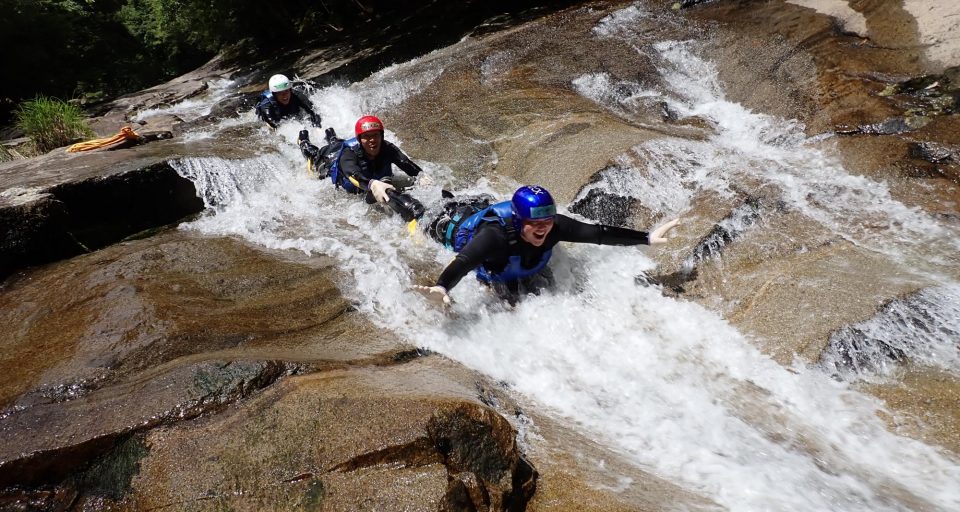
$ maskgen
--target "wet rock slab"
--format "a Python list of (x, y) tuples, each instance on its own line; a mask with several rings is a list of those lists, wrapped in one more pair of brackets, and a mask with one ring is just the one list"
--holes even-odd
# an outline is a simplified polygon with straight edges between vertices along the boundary
[(930, 443), (940, 445), (956, 454), (960, 452), (960, 400), (960, 378), (950, 373), (929, 368), (907, 365), (902, 370), (897, 383), (859, 383), (857, 386), (881, 398), (897, 413), (886, 417), (892, 431)]
[[(196, 460), (198, 450), (193, 442), (163, 442), (181, 429), (214, 451), (247, 447), (249, 436), (274, 436), (287, 447), (253, 447), (271, 456), (327, 444), (321, 457), (304, 466), (292, 466), (282, 457), (258, 468), (284, 480), (247, 488), (265, 494), (286, 488), (305, 490), (299, 498), (344, 503), (342, 509), (353, 509), (382, 490), (384, 505), (404, 499), (411, 503), (464, 501), (506, 510), (533, 494), (536, 471), (518, 457), (514, 430), (503, 417), (470, 399), (469, 386), (457, 394), (442, 373), (460, 369), (415, 368), (395, 375), (378, 367), (413, 364), (421, 354), (386, 336), (374, 337), (333, 287), (331, 265), (320, 258), (264, 253), (231, 239), (208, 239), (177, 231), (116, 246), (19, 275), (3, 283), (4, 409), (0, 423), (5, 442), (0, 457), (0, 494), (6, 503), (57, 509), (99, 507), (122, 502), (138, 509), (155, 499), (197, 502), (202, 509), (210, 505), (210, 491), (241, 503), (251, 503), (231, 473), (238, 469), (249, 475), (249, 465), (227, 466), (220, 474), (225, 486), (205, 485), (197, 492), (186, 484), (217, 474)], [(166, 448), (179, 455), (183, 471), (167, 489), (171, 496), (158, 498), (176, 464), (163, 458)], [(325, 405), (323, 422), (303, 417), (319, 410), (304, 405)], [(237, 423), (238, 407), (253, 412), (253, 417)], [(290, 380), (292, 373), (331, 370)], [(308, 431), (304, 425), (319, 426), (329, 430)], [(243, 454), (217, 456), (229, 462)], [(333, 472), (326, 481), (317, 480), (322, 472)], [(136, 482), (144, 482), (143, 497)]]
[[(445, 66), (443, 74), (385, 118), (414, 154), (431, 161), (447, 164), (461, 177), (472, 180), (481, 175), (507, 177), (522, 183), (544, 183), (559, 202), (572, 201), (584, 183), (618, 156), (644, 142), (677, 130), (663, 123), (663, 105), (651, 104), (624, 119), (577, 91), (572, 82), (587, 73), (582, 63), (604, 56), (594, 67), (614, 82), (640, 80), (653, 86), (660, 78), (651, 60), (625, 45), (617, 45), (590, 35), (599, 20), (614, 9), (611, 4), (602, 3), (592, 8), (574, 8), (502, 33), (493, 34), (475, 42), (458, 45), (455, 57), (441, 51), (430, 57), (436, 64)], [(669, 31), (655, 19), (642, 29)]]
[[(286, 262), (234, 240), (205, 238), (178, 231), (154, 237), (115, 245), (100, 251), (8, 278), (0, 294), (3, 352), (0, 362), (5, 371), (0, 379), (0, 403), (22, 405), (67, 398), (124, 380), (182, 358), (217, 358), (218, 353), (261, 359), (288, 358), (288, 351), (296, 347), (301, 361), (330, 361), (360, 359), (388, 350), (393, 342), (358, 344), (367, 331), (356, 327), (350, 307), (333, 284), (330, 262), (319, 257), (300, 264)], [(312, 337), (323, 328), (324, 334), (318, 339)], [(272, 349), (274, 357), (262, 356)]]
[[(3, 320), (3, 373), (0, 426), (5, 441), (0, 458), (0, 487), (48, 486), (73, 478), (125, 440), (157, 426), (213, 412), (306, 367), (342, 366), (344, 360), (356, 359), (367, 365), (390, 360), (401, 350), (395, 343), (361, 345), (355, 341), (365, 330), (356, 326), (346, 303), (331, 282), (329, 265), (320, 260), (292, 264), (228, 239), (205, 239), (177, 231), (160, 236), (113, 246), (98, 252), (22, 273), (3, 283), (0, 301)], [(290, 349), (310, 342), (310, 349), (298, 351), (299, 360), (291, 361)]]
[(818, 360), (834, 329), (872, 317), (878, 305), (889, 299), (921, 288), (924, 284), (903, 279), (897, 266), (881, 255), (854, 245), (817, 228), (814, 222), (794, 212), (783, 210), (763, 201), (745, 210), (753, 216), (738, 235), (723, 242), (719, 234), (730, 233), (729, 225), (724, 230), (723, 220), (752, 202), (748, 200), (742, 204), (721, 202), (704, 209), (708, 202), (701, 203), (701, 218), (691, 218), (687, 229), (701, 234), (701, 244), (685, 248), (687, 255), (660, 255), (662, 274), (655, 276), (663, 285), (716, 310), (739, 329), (752, 336), (761, 349), (782, 364), (789, 365), (797, 355), (811, 362)]
[(111, 450), (129, 435), (167, 423), (185, 420), (210, 412), (272, 384), (280, 377), (295, 370), (297, 366), (276, 362), (231, 362), (216, 361), (176, 367), (149, 378), (103, 388), (72, 400), (16, 407), (5, 412), (0, 423), (0, 430), (7, 441), (0, 451), (0, 487), (29, 486), (57, 483), (86, 468), (90, 463)]
[[(124, 242), (84, 256), (19, 273), (4, 282), (0, 298), (3, 381), (0, 431), (6, 441), (0, 452), (0, 507), (31, 510), (144, 509), (169, 506), (180, 510), (236, 509), (347, 510), (366, 509), (524, 510), (550, 509), (578, 503), (591, 510), (634, 509), (632, 504), (673, 500), (702, 502), (654, 479), (621, 498), (601, 482), (617, 481), (615, 476), (600, 477), (596, 485), (579, 480), (594, 473), (588, 462), (564, 462), (567, 438), (545, 428), (532, 460), (517, 445), (516, 406), (505, 392), (493, 401), (481, 390), (499, 387), (455, 363), (408, 346), (368, 325), (337, 292), (335, 266), (324, 258), (264, 251), (236, 240), (208, 238), (175, 229), (147, 239)], [(640, 482), (651, 477), (626, 464), (621, 469)], [(597, 458), (613, 456), (596, 447), (587, 450)], [(538, 475), (538, 463), (550, 469), (548, 475)], [(541, 477), (548, 487), (536, 493)]]
[[(806, 141), (839, 158), (847, 172), (887, 184), (892, 199), (928, 212), (941, 223), (955, 223), (960, 190), (957, 186), (955, 153), (960, 137), (951, 82), (956, 71), (924, 58), (929, 46), (917, 43), (931, 21), (916, 19), (897, 2), (850, 2), (850, 13), (862, 17), (868, 30), (857, 35), (845, 29), (841, 22), (812, 10), (782, 3), (713, 2), (683, 12), (691, 19), (709, 21), (717, 30), (708, 51), (715, 60), (728, 97), (754, 109), (803, 122), (808, 136), (822, 136)], [(686, 296), (709, 305), (755, 339), (763, 350), (787, 365), (798, 355), (808, 362), (818, 362), (832, 332), (871, 318), (883, 304), (936, 283), (906, 272), (881, 254), (825, 235), (815, 224), (786, 212), (773, 216), (761, 215), (759, 226), (724, 248), (721, 256), (699, 265), (697, 278), (685, 284)], [(957, 401), (944, 398), (955, 390), (955, 378), (907, 365), (882, 384), (861, 386), (887, 401), (894, 413), (890, 428), (956, 451)], [(720, 221), (723, 209), (700, 202), (695, 208), (696, 237), (707, 231), (699, 217)], [(856, 220), (850, 225), (870, 229), (869, 222)]]
[[(505, 419), (476, 400), (470, 373), (438, 358), (427, 358), (396, 367), (343, 370), (290, 378), (259, 396), (212, 418), (154, 431), (145, 439), (151, 453), (140, 461), (140, 473), (134, 478), (126, 503), (132, 510), (176, 504), (187, 509), (225, 507), (246, 510), (269, 508), (292, 509), (314, 502), (325, 510), (387, 509), (522, 510), (536, 487), (536, 474), (517, 449), (514, 429)], [(212, 430), (219, 433), (216, 442), (209, 438)]]
[[(226, 79), (236, 71), (230, 65), (226, 64), (222, 56), (217, 56), (195, 70), (153, 87), (125, 95), (99, 107), (94, 118), (90, 122), (91, 127), (100, 138), (112, 136), (125, 126), (132, 126), (139, 134), (141, 124), (132, 122), (139, 112), (164, 106), (169, 106), (200, 95), (207, 91), (211, 80)], [(158, 130), (171, 131), (176, 123), (164, 123), (160, 126), (155, 122), (145, 123), (146, 131), (154, 132)]]
[(60, 149), (39, 157), (0, 164), (0, 279), (23, 267), (70, 257), (103, 247), (139, 232), (173, 223), (203, 210), (204, 206), (192, 182), (180, 176), (170, 165), (170, 161), (191, 156), (224, 156), (242, 158), (253, 153), (209, 142), (186, 143), (182, 141), (169, 140), (117, 151), (67, 154)]

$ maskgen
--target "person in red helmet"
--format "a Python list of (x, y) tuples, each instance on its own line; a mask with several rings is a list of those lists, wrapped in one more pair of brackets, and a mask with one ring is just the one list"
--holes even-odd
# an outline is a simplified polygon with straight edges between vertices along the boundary
[[(367, 203), (384, 203), (408, 222), (420, 218), (424, 212), (423, 205), (408, 194), (402, 193), (402, 189), (413, 184), (413, 178), (421, 173), (422, 169), (397, 147), (383, 138), (383, 123), (378, 117), (368, 115), (360, 118), (355, 125), (356, 137), (345, 141), (337, 137), (332, 128), (328, 128), (326, 134), (327, 145), (319, 149), (311, 144), (306, 130), (301, 131), (299, 141), (301, 150), (310, 164), (310, 170), (321, 178), (329, 176), (335, 186), (352, 193), (363, 194)], [(394, 176), (392, 168), (396, 164), (407, 176)]]
[[(344, 152), (340, 159), (340, 171), (348, 182), (367, 192), (365, 198), (368, 203), (377, 202), (385, 203), (390, 200), (386, 190), (395, 190), (395, 185), (403, 188), (412, 185), (415, 177), (423, 170), (397, 147), (384, 139), (384, 128), (380, 119), (371, 115), (360, 117), (355, 125), (355, 134), (361, 151)], [(392, 169), (393, 164), (401, 169), (408, 177), (394, 176)]]
[[(414, 178), (421, 173), (422, 169), (397, 147), (384, 139), (384, 125), (380, 119), (371, 115), (366, 115), (358, 119), (355, 125), (355, 138), (340, 142), (338, 138), (331, 144), (328, 130), (328, 147), (340, 145), (335, 157), (331, 152), (325, 169), (318, 169), (321, 176), (326, 175), (330, 177), (334, 185), (352, 193), (364, 194), (366, 201), (371, 204), (375, 202), (387, 203), (391, 200), (388, 191), (411, 186)], [(305, 156), (324, 153), (323, 149), (311, 152), (308, 141), (302, 131), (300, 144)], [(408, 176), (394, 176), (393, 171), (394, 164)]]

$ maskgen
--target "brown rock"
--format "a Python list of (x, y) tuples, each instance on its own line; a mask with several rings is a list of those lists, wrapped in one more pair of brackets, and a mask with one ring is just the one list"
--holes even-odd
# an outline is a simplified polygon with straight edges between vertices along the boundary
[[(439, 358), (427, 358), (396, 367), (344, 370), (291, 378), (254, 399), (220, 415), (189, 424), (158, 430), (146, 438), (151, 452), (143, 461), (125, 503), (134, 510), (180, 502), (188, 507), (200, 502), (245, 510), (258, 508), (299, 509), (312, 493), (325, 510), (355, 510), (360, 508), (478, 510), (522, 510), (535, 486), (535, 475), (517, 450), (514, 430), (502, 417), (475, 401), (469, 373)], [(209, 432), (219, 432), (216, 442), (211, 442)]]
[[(626, 46), (612, 45), (589, 34), (607, 9), (577, 9), (530, 23), (521, 28), (491, 35), (473, 44), (458, 45), (455, 62), (444, 62), (446, 71), (419, 94), (409, 99), (385, 121), (396, 130), (414, 156), (449, 165), (460, 175), (471, 179), (480, 175), (506, 176), (522, 183), (540, 183), (548, 187), (558, 201), (569, 202), (593, 175), (610, 164), (611, 159), (650, 139), (666, 133), (690, 133), (692, 128), (659, 126), (662, 118), (662, 105), (652, 102), (646, 111), (629, 118), (620, 118), (573, 90), (572, 81), (586, 72), (581, 63), (594, 61), (596, 55), (604, 55), (594, 71), (608, 73), (614, 80), (660, 80), (650, 60)], [(442, 53), (433, 58), (444, 61), (450, 57)]]

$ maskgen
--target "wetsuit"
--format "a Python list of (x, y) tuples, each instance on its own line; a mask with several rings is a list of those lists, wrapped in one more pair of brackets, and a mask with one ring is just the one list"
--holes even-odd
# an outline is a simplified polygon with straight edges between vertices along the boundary
[(411, 185), (412, 181), (408, 183), (404, 180), (393, 180), (392, 165), (396, 165), (409, 176), (416, 176), (423, 170), (398, 148), (384, 139), (381, 144), (381, 149), (376, 159), (369, 159), (358, 144), (355, 148), (345, 148), (340, 155), (339, 168), (341, 175), (352, 178), (359, 184), (360, 190), (349, 190), (358, 193), (364, 192), (366, 202), (371, 204), (377, 202), (368, 189), (368, 181), (373, 180), (378, 180), (386, 182), (394, 182), (395, 186), (402, 187)]
[(271, 92), (265, 91), (255, 109), (257, 116), (275, 129), (280, 121), (286, 118), (300, 116), (302, 112), (308, 116), (312, 124), (320, 128), (321, 125), (321, 117), (317, 114), (313, 110), (310, 102), (298, 92), (292, 90), (290, 101), (285, 105), (280, 104)]
[(330, 127), (326, 129), (325, 140), (326, 144), (321, 147), (317, 147), (310, 142), (307, 130), (301, 130), (298, 143), (304, 157), (308, 159), (311, 165), (312, 172), (320, 179), (327, 178), (331, 167), (338, 156), (342, 146), (345, 141), (337, 136), (333, 128)]
[[(554, 225), (541, 246), (536, 247), (521, 239), (518, 232), (498, 222), (483, 222), (476, 229), (474, 236), (458, 253), (454, 260), (446, 267), (435, 283), (449, 291), (469, 272), (482, 265), (486, 272), (495, 275), (505, 269), (509, 263), (510, 257), (519, 255), (521, 268), (530, 269), (543, 264), (554, 246), (559, 242), (588, 243), (603, 245), (629, 246), (649, 243), (648, 233), (619, 227), (584, 223), (558, 213), (554, 218)], [(520, 280), (495, 283), (498, 292), (512, 301), (520, 291), (535, 291), (551, 281), (549, 272), (544, 274), (545, 279), (536, 280), (537, 276)]]

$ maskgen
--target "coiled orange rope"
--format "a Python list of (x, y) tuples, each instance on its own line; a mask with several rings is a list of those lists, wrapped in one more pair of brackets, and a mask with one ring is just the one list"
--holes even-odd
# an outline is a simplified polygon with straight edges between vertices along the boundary
[(127, 126), (122, 128), (118, 134), (108, 138), (95, 139), (74, 144), (65, 150), (69, 153), (88, 151), (104, 148), (127, 141), (138, 141), (140, 137), (131, 127)]

